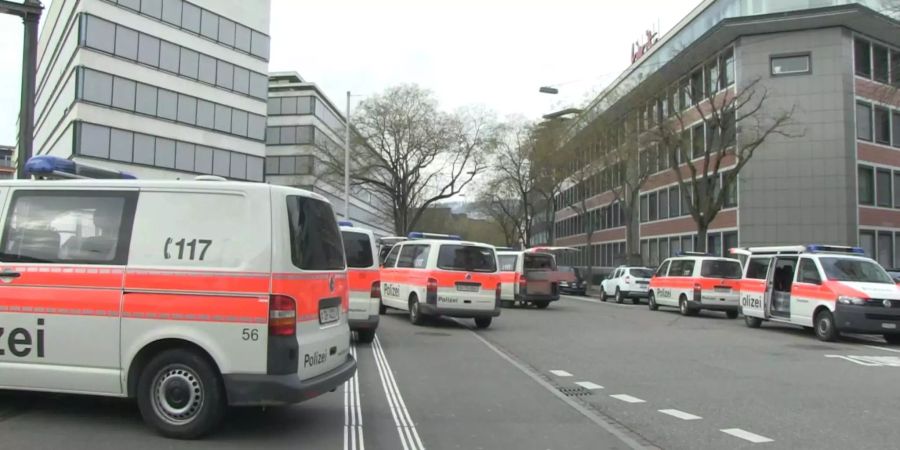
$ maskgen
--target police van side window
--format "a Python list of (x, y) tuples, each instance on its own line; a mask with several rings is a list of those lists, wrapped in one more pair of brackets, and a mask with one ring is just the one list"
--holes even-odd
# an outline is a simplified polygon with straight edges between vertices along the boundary
[(344, 251), (340, 234), (333, 211), (328, 203), (312, 198), (300, 196), (287, 196), (287, 204), (290, 234), (291, 254), (292, 261), (295, 266), (303, 270), (339, 270), (344, 269)]
[(662, 264), (661, 264), (657, 271), (656, 270), (655, 276), (660, 277), (665, 277), (669, 269), (670, 265), (670, 261), (666, 261)]
[(384, 267), (391, 268), (395, 267), (401, 247), (400, 245), (396, 245), (392, 247), (385, 259)]
[(807, 258), (801, 260), (799, 265), (798, 282), (812, 284), (821, 284), (821, 279), (818, 270), (814, 261)]
[(357, 232), (343, 231), (342, 234), (345, 253), (348, 267), (355, 268), (367, 268), (372, 266), (374, 262), (373, 258), (371, 242), (367, 234)]
[(746, 278), (751, 279), (755, 279), (766, 280), (768, 268), (771, 258), (752, 258), (748, 261)]
[(14, 193), (3, 233), (0, 258), (4, 262), (77, 264), (95, 264), (124, 265), (127, 260), (138, 193), (134, 191), (125, 192), (103, 191), (32, 191), (20, 190)]
[(427, 263), (427, 259), (429, 251), (429, 246), (425, 245), (405, 245), (400, 252), (397, 267), (400, 268), (425, 268)]

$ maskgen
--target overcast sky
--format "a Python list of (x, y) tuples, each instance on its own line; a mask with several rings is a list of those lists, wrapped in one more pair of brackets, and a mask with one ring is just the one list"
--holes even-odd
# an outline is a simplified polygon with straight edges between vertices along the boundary
[[(304, 79), (320, 85), (333, 102), (343, 109), (347, 89), (364, 97), (401, 83), (416, 83), (433, 91), (445, 109), (479, 103), (503, 116), (522, 115), (531, 118), (581, 102), (611, 81), (629, 65), (631, 44), (642, 37), (646, 29), (659, 27), (664, 34), (701, 1), (697, 0), (562, 0), (548, 1), (521, 0), (272, 0), (270, 71), (298, 71)], [(15, 144), (21, 69), (21, 19), (0, 15), (0, 143)], [(558, 96), (537, 93), (541, 85), (555, 85), (561, 90)]]

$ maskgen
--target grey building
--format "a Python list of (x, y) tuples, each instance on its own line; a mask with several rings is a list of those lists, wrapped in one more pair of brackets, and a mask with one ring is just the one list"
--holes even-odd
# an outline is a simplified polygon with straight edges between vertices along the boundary
[[(597, 97), (570, 128), (570, 143), (585, 139), (598, 119), (621, 113), (625, 104), (634, 113), (635, 92), (641, 91), (642, 104), (636, 106), (639, 121), (649, 128), (670, 119), (675, 107), (685, 112), (695, 105), (686, 91), (703, 91), (718, 95), (734, 94), (754, 80), (770, 94), (763, 112), (794, 108), (794, 130), (802, 130), (803, 137), (770, 136), (739, 175), (738, 182), (709, 231), (708, 250), (720, 255), (733, 246), (809, 243), (860, 245), (885, 266), (900, 266), (900, 92), (900, 23), (877, 10), (883, 2), (815, 1), (707, 0), (645, 52), (613, 83), (625, 95)], [(651, 157), (652, 174), (641, 190), (639, 210), (640, 250), (646, 264), (654, 265), (676, 251), (693, 249), (697, 227), (684, 208), (674, 171), (661, 161), (656, 168)], [(566, 188), (562, 196), (586, 196), (599, 225), (588, 244), (585, 233), (585, 221), (561, 200), (555, 219), (556, 243), (584, 248), (581, 254), (569, 257), (568, 264), (584, 264), (590, 251), (595, 265), (614, 265), (623, 259), (625, 232), (620, 206), (614, 203), (601, 169), (596, 182)], [(688, 142), (702, 149), (710, 136), (700, 119), (686, 125)]]

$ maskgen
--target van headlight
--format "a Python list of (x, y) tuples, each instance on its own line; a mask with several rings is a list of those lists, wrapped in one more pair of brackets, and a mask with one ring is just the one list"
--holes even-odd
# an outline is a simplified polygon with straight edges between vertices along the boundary
[(847, 296), (839, 296), (837, 300), (839, 303), (849, 305), (863, 305), (866, 303), (866, 299), (857, 297)]

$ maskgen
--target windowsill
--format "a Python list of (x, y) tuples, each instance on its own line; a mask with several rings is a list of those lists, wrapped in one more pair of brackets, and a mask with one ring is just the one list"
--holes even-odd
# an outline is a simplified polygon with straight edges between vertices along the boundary
[[(893, 146), (889, 143), (878, 142), (871, 140), (866, 140), (861, 138), (857, 138), (857, 143), (860, 144), (860, 143), (886, 149), (895, 150), (900, 151), (900, 146)], [(900, 138), (897, 139), (900, 140)]]

